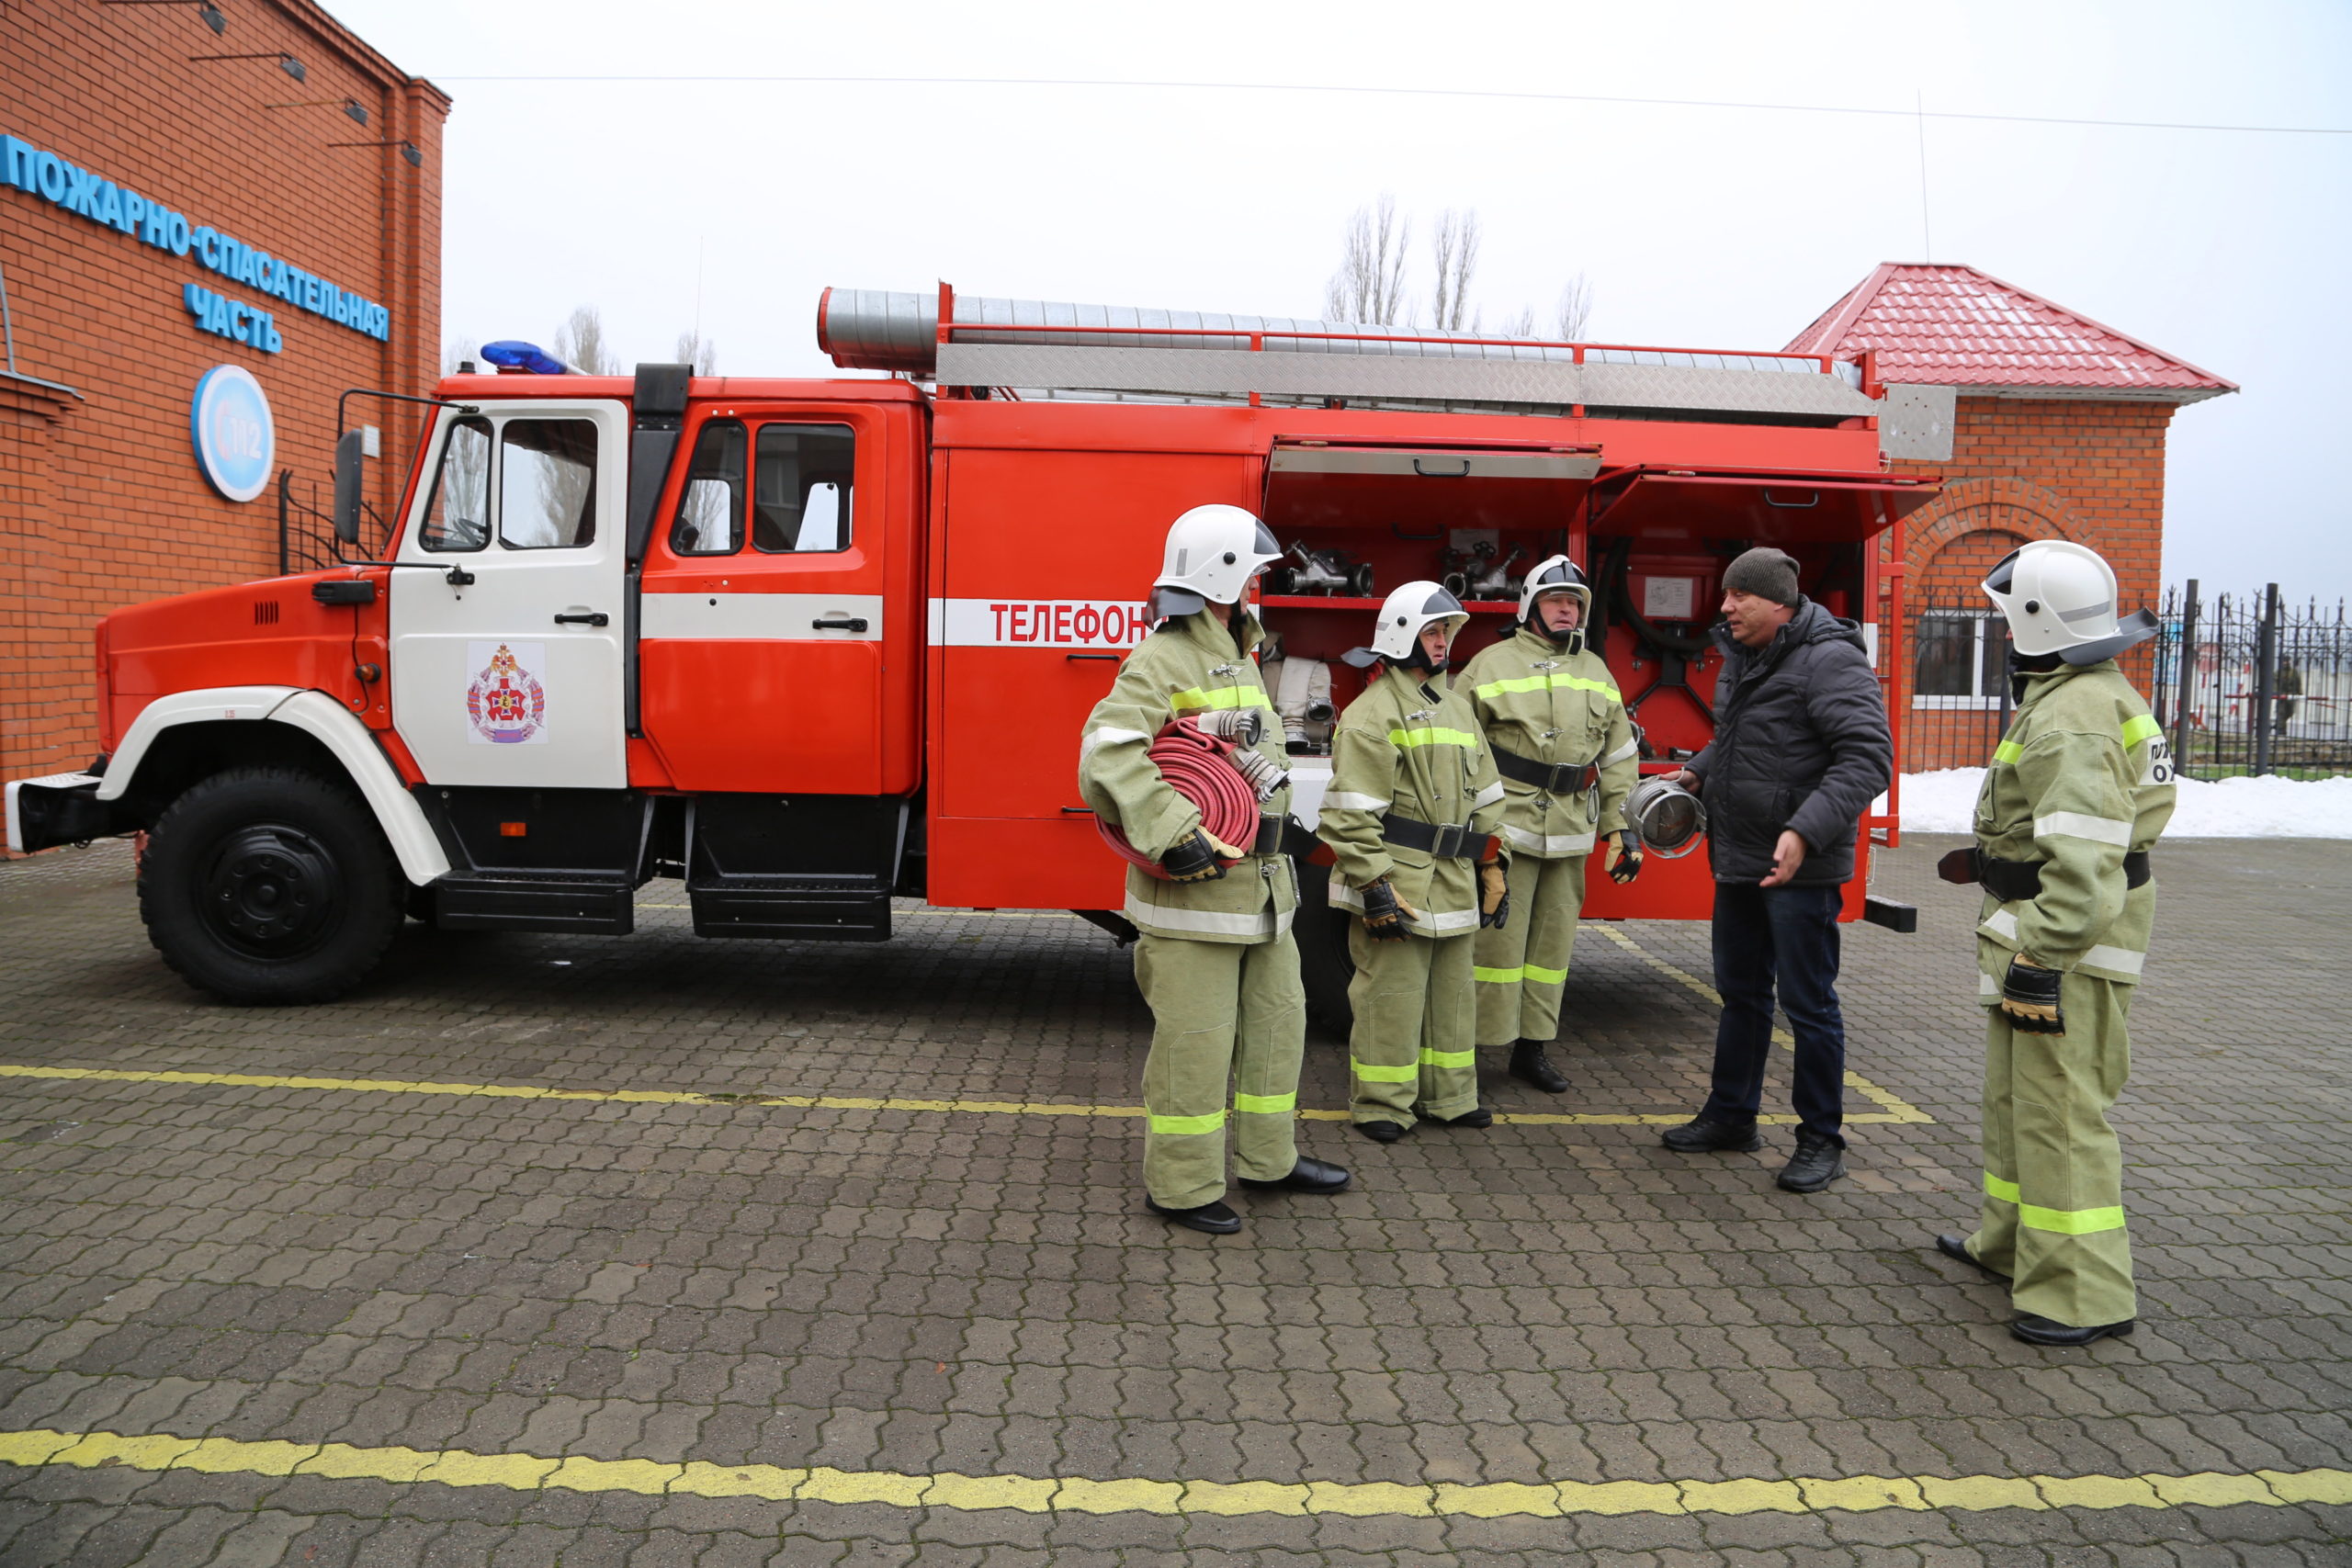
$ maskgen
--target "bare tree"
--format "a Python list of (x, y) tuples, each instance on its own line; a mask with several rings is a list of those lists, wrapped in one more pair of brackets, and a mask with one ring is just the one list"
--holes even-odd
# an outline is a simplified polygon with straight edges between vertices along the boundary
[(1515, 315), (1508, 319), (1500, 331), (1502, 336), (1516, 338), (1532, 338), (1535, 334), (1535, 326), (1533, 307), (1524, 307)]
[(1328, 320), (1393, 327), (1404, 311), (1403, 281), (1411, 231), (1410, 220), (1398, 220), (1394, 197), (1384, 195), (1374, 207), (1358, 209), (1350, 220), (1341, 265), (1326, 285), (1325, 313)]
[(446, 344), (442, 363), (442, 374), (446, 376), (458, 374), (458, 365), (470, 361), (479, 363), (479, 344), (471, 338), (458, 338), (450, 341)]
[(1557, 338), (1572, 342), (1580, 341), (1588, 329), (1592, 305), (1592, 290), (1588, 276), (1579, 271), (1566, 286), (1556, 306), (1555, 325)]
[(591, 304), (577, 307), (556, 333), (554, 356), (588, 375), (616, 375), (621, 372), (621, 365), (606, 343), (599, 310)]
[(717, 355), (715, 342), (702, 336), (697, 330), (678, 333), (675, 346), (673, 362), (690, 366), (694, 375), (707, 377), (716, 374)]
[(1448, 209), (1440, 215), (1432, 235), (1434, 330), (1443, 332), (1477, 331), (1478, 318), (1468, 304), (1469, 288), (1476, 272), (1480, 246), (1481, 231), (1477, 211)]

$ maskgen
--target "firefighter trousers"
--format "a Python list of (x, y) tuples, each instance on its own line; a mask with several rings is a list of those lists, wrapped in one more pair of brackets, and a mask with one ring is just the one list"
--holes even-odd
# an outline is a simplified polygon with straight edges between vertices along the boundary
[(1154, 1034), (1143, 1081), (1147, 1120), (1144, 1173), (1148, 1194), (1165, 1208), (1190, 1208), (1217, 1201), (1225, 1195), (1228, 1082), (1238, 1173), (1255, 1179), (1280, 1179), (1295, 1168), (1296, 1092), (1304, 1043), (1305, 1012), (1297, 949), (1287, 931), (1268, 942), (1210, 942), (1142, 934), (1136, 944), (1136, 982), (1154, 1016)]
[(1358, 1123), (1385, 1120), (1410, 1127), (1418, 1111), (1439, 1119), (1454, 1117), (1477, 1106), (1473, 968), (1475, 942), (1468, 932), (1446, 937), (1375, 941), (1358, 921), (1351, 921), (1350, 950), (1356, 968), (1348, 991), (1353, 1017), (1351, 1037), (1351, 1120)]
[(2101, 1325), (2134, 1318), (2136, 1303), (2121, 1192), (2120, 1145), (2106, 1117), (2129, 1076), (2127, 1021), (2131, 987), (2070, 973), (2061, 987), (2066, 1031), (2062, 1036), (2017, 1032), (1996, 1007), (1989, 1007), (1982, 1132), (1984, 1192), (1979, 1225), (1969, 1248), (1986, 1267), (2011, 1275), (2013, 1303), (2018, 1311), (2073, 1326)]
[(1557, 1036), (1562, 998), (1585, 894), (1589, 855), (1544, 860), (1522, 852), (1512, 857), (1507, 874), (1510, 913), (1504, 927), (1479, 929), (1474, 939), (1477, 1044), (1509, 1045), (1522, 1038), (1549, 1043)]

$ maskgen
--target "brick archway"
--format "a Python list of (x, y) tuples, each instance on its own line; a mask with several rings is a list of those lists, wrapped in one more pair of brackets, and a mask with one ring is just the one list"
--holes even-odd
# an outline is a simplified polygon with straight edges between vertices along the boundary
[(1947, 486), (1938, 499), (1907, 521), (1906, 554), (1915, 573), (1924, 575), (1947, 547), (1968, 535), (1987, 532), (2006, 533), (2021, 542), (2037, 538), (2065, 538), (2087, 544), (2064, 499), (2052, 490), (2020, 479), (2005, 477), (1960, 480)]

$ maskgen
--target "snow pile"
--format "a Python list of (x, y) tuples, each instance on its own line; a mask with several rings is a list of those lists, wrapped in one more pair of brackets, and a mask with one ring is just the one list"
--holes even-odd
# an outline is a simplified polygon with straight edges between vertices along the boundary
[[(2226, 778), (2211, 782), (2184, 778), (2177, 781), (2177, 804), (2165, 838), (2303, 838), (2352, 839), (2352, 776), (2306, 781), (2267, 776)], [(1956, 769), (1903, 776), (1899, 812), (1904, 829), (1923, 833), (1969, 833), (1975, 800), (1983, 784), (1983, 769)]]

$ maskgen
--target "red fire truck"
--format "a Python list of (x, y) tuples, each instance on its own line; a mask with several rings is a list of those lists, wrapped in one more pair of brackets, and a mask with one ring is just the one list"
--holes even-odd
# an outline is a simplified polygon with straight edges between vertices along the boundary
[[(1204, 502), (1251, 508), (1295, 554), (1258, 601), (1288, 660), (1321, 666), (1339, 706), (1361, 679), (1335, 656), (1367, 638), (1379, 594), (1408, 579), (1459, 576), (1475, 615), (1460, 659), (1510, 627), (1520, 570), (1561, 548), (1589, 567), (1610, 661), (1645, 739), (1645, 771), (1667, 772), (1706, 741), (1716, 655), (1705, 637), (1725, 562), (1755, 542), (1793, 552), (1810, 596), (1872, 628), (1900, 574), (1881, 560), (1881, 537), (1937, 486), (1887, 472), (1881, 447), (1891, 410), (1868, 362), (1407, 334), (1311, 321), (934, 296), (828, 290), (817, 331), (836, 366), (889, 374), (820, 380), (691, 377), (674, 365), (587, 378), (519, 350), (514, 373), (454, 375), (438, 387), (381, 558), (124, 608), (96, 634), (101, 756), (87, 772), (7, 786), (12, 849), (141, 833), (140, 905), (164, 960), (197, 987), (240, 1004), (322, 1000), (363, 978), (409, 917), (447, 929), (628, 934), (637, 889), (656, 876), (681, 880), (701, 936), (884, 941), (895, 897), (966, 908), (1069, 908), (1117, 931), (1122, 870), (1078, 797), (1080, 724), (1147, 626), (1143, 604), (1170, 520)], [(1702, 918), (1710, 906), (1703, 856), (1654, 863), (1633, 886), (1595, 881), (1594, 918)], [(1301, 938), (1327, 1011), (1346, 968), (1311, 869)], [(1294, 730), (1297, 811), (1310, 823), (1327, 769), (1311, 715)], [(339, 446), (336, 532), (358, 537), (363, 458), (357, 430)], [(1895, 829), (1892, 806), (1867, 821), (1846, 918), (1862, 917), (1868, 850)]]

